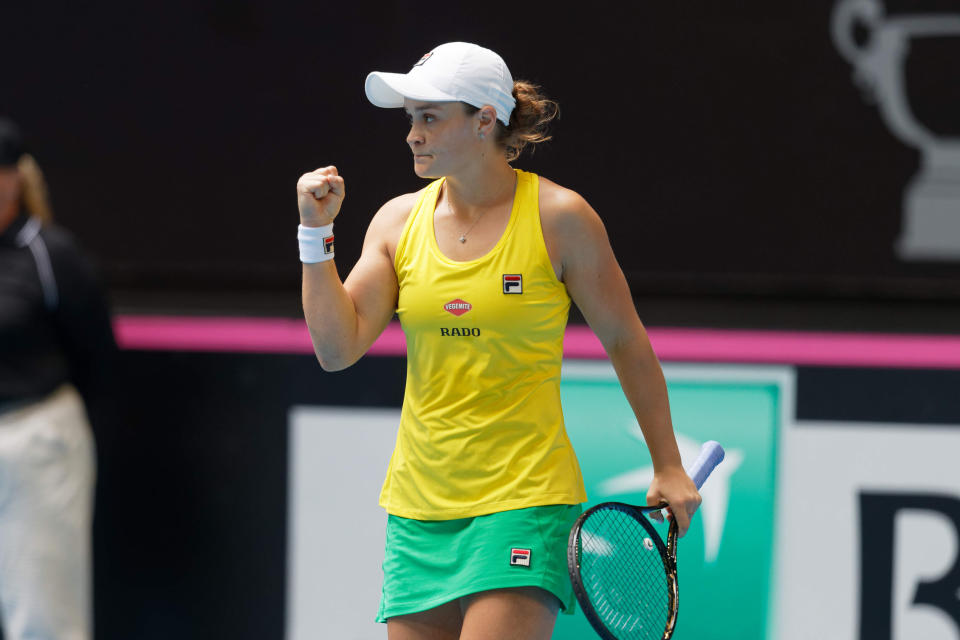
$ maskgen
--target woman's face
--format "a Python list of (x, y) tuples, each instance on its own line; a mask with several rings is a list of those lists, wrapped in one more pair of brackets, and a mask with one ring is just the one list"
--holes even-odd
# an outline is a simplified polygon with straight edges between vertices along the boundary
[(460, 102), (427, 103), (406, 99), (404, 109), (412, 125), (406, 139), (414, 155), (414, 170), (420, 178), (437, 178), (458, 173), (479, 157), (480, 140), (477, 134), (478, 122), (474, 115), (468, 115)]

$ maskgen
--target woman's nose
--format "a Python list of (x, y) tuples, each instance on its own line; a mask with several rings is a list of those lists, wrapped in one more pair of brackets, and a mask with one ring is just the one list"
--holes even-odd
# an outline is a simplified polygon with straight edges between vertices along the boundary
[(407, 143), (412, 146), (416, 144), (420, 144), (424, 141), (422, 136), (415, 126), (411, 126), (410, 130), (406, 138)]

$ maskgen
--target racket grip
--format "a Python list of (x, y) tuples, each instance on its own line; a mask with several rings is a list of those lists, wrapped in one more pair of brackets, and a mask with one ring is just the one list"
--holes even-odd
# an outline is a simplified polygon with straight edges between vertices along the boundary
[(697, 459), (690, 468), (688, 473), (698, 490), (700, 489), (707, 478), (718, 464), (724, 459), (725, 452), (720, 444), (715, 441), (707, 441), (702, 447), (699, 455)]

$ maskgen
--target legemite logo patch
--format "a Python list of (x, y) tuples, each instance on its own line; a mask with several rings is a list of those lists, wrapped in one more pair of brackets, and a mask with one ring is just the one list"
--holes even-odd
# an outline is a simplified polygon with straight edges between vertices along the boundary
[(461, 299), (455, 299), (443, 305), (443, 309), (456, 316), (461, 316), (472, 309), (472, 304)]
[(510, 566), (530, 566), (531, 554), (531, 549), (513, 548), (512, 547), (510, 557)]
[(323, 238), (323, 246), (324, 254), (329, 254), (334, 252), (334, 237), (335, 236), (331, 235)]
[(432, 51), (428, 53), (422, 56), (422, 58), (413, 66), (420, 66), (424, 64), (429, 58), (433, 56), (433, 51)]
[(503, 294), (520, 294), (523, 292), (522, 279), (522, 274), (503, 274)]

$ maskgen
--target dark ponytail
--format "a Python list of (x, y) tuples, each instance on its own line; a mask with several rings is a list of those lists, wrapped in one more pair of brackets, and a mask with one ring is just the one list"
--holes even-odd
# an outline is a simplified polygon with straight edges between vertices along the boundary
[(518, 157), (526, 146), (545, 142), (553, 138), (548, 133), (550, 123), (559, 115), (559, 106), (557, 102), (546, 97), (539, 86), (523, 80), (519, 80), (514, 82), (513, 95), (516, 100), (516, 105), (511, 115), (509, 127), (497, 126), (497, 139), (504, 147), (507, 159), (511, 161)]

